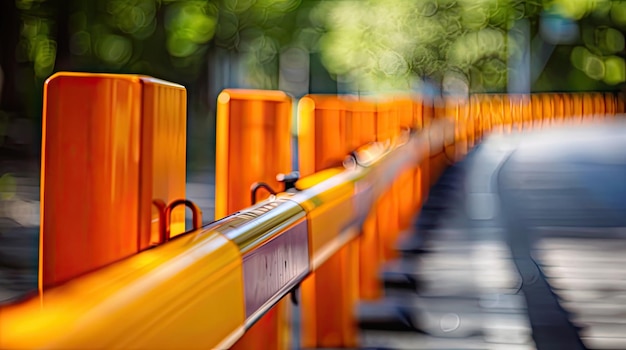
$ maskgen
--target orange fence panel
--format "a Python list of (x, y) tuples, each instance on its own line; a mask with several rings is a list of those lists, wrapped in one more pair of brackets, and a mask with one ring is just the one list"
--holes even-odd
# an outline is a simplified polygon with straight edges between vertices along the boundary
[[(136, 253), (154, 243), (158, 243), (160, 212), (152, 201), (168, 202), (185, 196), (186, 118), (186, 92), (184, 87), (155, 79), (131, 75), (75, 73), (57, 73), (46, 81), (44, 93), (41, 187), (41, 233), (39, 286), (41, 290), (57, 284)], [(172, 221), (172, 235), (184, 231), (184, 208), (174, 210)]]
[[(302, 284), (302, 347), (348, 347), (356, 345), (356, 329), (352, 310), (358, 299), (359, 245), (357, 240), (348, 243), (319, 266)], [(370, 120), (368, 112), (352, 108), (348, 111), (348, 107), (356, 102), (349, 97), (310, 95), (302, 98), (298, 105), (298, 122), (299, 170), (303, 177), (333, 167), (341, 166), (345, 158), (355, 144), (366, 137), (362, 134), (375, 124), (365, 123)], [(327, 297), (330, 292), (334, 297)]]
[[(382, 251), (378, 228), (378, 216), (373, 212), (366, 220), (363, 226), (361, 234), (357, 244), (359, 245), (359, 296), (361, 299), (372, 300), (380, 297), (382, 286), (380, 282), (378, 272), (380, 266)], [(375, 102), (353, 98), (348, 106), (348, 112), (351, 117), (351, 121), (358, 131), (358, 146), (365, 145), (376, 140), (377, 116), (377, 107)]]
[[(264, 182), (276, 189), (280, 188), (276, 174), (291, 172), (291, 131), (292, 99), (285, 93), (277, 91), (228, 89), (222, 92), (218, 98), (217, 117), (216, 172), (215, 189), (215, 218), (218, 219), (252, 204), (250, 197), (250, 186), (256, 182)], [(260, 200), (268, 197), (259, 195)]]
[[(252, 205), (250, 187), (256, 182), (264, 182), (277, 191), (282, 190), (276, 176), (280, 173), (288, 173), (292, 172), (291, 161), (292, 152), (291, 147), (292, 100), (286, 93), (277, 91), (226, 89), (218, 96), (217, 125), (215, 213), (216, 220)], [(279, 303), (256, 322), (234, 345), (232, 349), (288, 349), (290, 340), (288, 336), (290, 311), (289, 299), (283, 299)], [(269, 193), (258, 193), (258, 200), (266, 199)]]
[[(355, 141), (353, 139), (358, 132), (352, 130), (355, 125), (349, 125), (346, 110), (346, 101), (336, 96), (316, 96), (304, 96), (298, 103), (298, 133), (299, 159), (304, 158), (308, 161), (300, 161), (299, 168), (301, 176), (307, 176), (324, 169), (340, 166)], [(351, 131), (348, 137), (348, 127)], [(348, 139), (351, 140), (348, 146)]]

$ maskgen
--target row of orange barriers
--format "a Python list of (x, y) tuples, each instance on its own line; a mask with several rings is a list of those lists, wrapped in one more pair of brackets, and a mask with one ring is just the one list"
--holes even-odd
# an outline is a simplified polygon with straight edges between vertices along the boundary
[[(301, 347), (352, 347), (358, 345), (354, 308), (359, 300), (374, 300), (382, 295), (377, 269), (395, 256), (393, 245), (447, 165), (460, 159), (488, 133), (532, 129), (564, 122), (602, 119), (624, 112), (624, 97), (612, 94), (473, 95), (466, 99), (421, 99), (411, 95), (368, 100), (350, 96), (306, 96), (297, 102), (281, 91), (225, 90), (218, 98), (216, 186), (216, 223), (200, 228), (199, 208), (185, 199), (185, 88), (142, 76), (61, 73), (47, 81), (45, 93), (42, 175), (42, 221), (39, 298), (0, 308), (0, 348), (183, 348), (288, 349), (291, 331), (289, 292), (299, 288), (302, 311)], [(294, 179), (291, 129), (295, 121), (297, 129), (299, 179)], [(179, 205), (189, 205), (196, 218), (193, 232), (183, 233), (185, 211)]]
[[(468, 99), (451, 98), (426, 101), (413, 96), (395, 97), (380, 100), (362, 99), (352, 96), (305, 95), (297, 104), (299, 175), (321, 174), (342, 164), (347, 154), (370, 142), (391, 142), (400, 135), (403, 128), (422, 130), (429, 142), (423, 144), (425, 160), (404, 172), (394, 181), (389, 190), (378, 199), (375, 208), (364, 221), (361, 232), (353, 241), (347, 242), (312, 273), (302, 284), (302, 347), (324, 347), (355, 346), (357, 341), (353, 308), (359, 300), (372, 300), (381, 296), (381, 288), (378, 272), (382, 263), (394, 258), (393, 246), (401, 232), (406, 229), (429, 189), (448, 164), (461, 158), (488, 133), (535, 129), (565, 121), (581, 121), (624, 113), (623, 97), (612, 93), (591, 93), (586, 94), (488, 95), (473, 95)], [(253, 181), (264, 181), (276, 186), (275, 174), (291, 172), (290, 122), (292, 118), (292, 98), (279, 92), (227, 90), (220, 96), (218, 128), (218, 167), (247, 177), (242, 187), (238, 177), (217, 176), (217, 186), (242, 191)], [(255, 326), (238, 344), (242, 350), (256, 344), (273, 344), (268, 348), (286, 348), (289, 339), (282, 337), (282, 347), (270, 339), (275, 335), (289, 333), (280, 331), (280, 315), (273, 314)], [(238, 203), (228, 208), (232, 211), (250, 205), (246, 196), (219, 196), (215, 198), (219, 207), (226, 207), (226, 203)], [(430, 128), (433, 122), (442, 119), (454, 120), (444, 128)], [(227, 148), (225, 140), (240, 139), (235, 148)], [(285, 302), (275, 310), (288, 314)], [(259, 136), (255, 138), (246, 137), (254, 132)], [(227, 122), (238, 127), (228, 129)], [(323, 220), (332, 221), (331, 215)], [(264, 151), (257, 148), (260, 143)]]

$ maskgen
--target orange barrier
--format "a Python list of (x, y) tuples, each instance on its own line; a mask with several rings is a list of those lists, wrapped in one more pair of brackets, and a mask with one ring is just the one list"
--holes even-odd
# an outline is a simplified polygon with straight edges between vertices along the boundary
[[(250, 186), (256, 182), (263, 182), (274, 188), (279, 188), (280, 183), (276, 178), (277, 174), (291, 172), (291, 131), (292, 99), (286, 94), (280, 91), (226, 89), (218, 96), (217, 119), (215, 218), (219, 219), (238, 210), (251, 205)], [(268, 193), (259, 191), (259, 200), (269, 197)]]
[[(397, 256), (394, 245), (400, 231), (399, 207), (399, 203), (401, 195), (399, 193), (398, 182), (395, 182), (387, 193), (383, 195), (378, 204), (377, 215), (378, 229), (382, 251), (382, 262), (390, 261)], [(376, 140), (379, 142), (392, 142), (397, 137), (401, 130), (396, 106), (393, 101), (377, 101), (376, 128)]]
[[(75, 73), (57, 73), (45, 82), (44, 93), (41, 187), (41, 228), (39, 288), (42, 290), (134, 254), (160, 241), (161, 207), (152, 203), (166, 203), (185, 196), (186, 118), (186, 91), (182, 86), (146, 77), (130, 75)], [(171, 221), (171, 234), (176, 235), (184, 231), (184, 208), (175, 209)]]
[[(372, 300), (381, 296), (382, 286), (379, 279), (378, 272), (382, 256), (382, 251), (378, 228), (378, 216), (375, 211), (370, 214), (364, 222), (358, 242), (359, 248), (359, 259), (360, 265), (358, 277), (358, 281), (359, 285), (358, 290), (360, 299)], [(376, 140), (376, 129), (377, 107), (375, 102), (352, 98), (350, 103), (347, 106), (347, 112), (350, 117), (350, 121), (356, 131), (356, 142), (357, 146), (365, 145)]]
[[(291, 172), (291, 131), (292, 99), (286, 94), (279, 91), (249, 90), (228, 89), (223, 91), (218, 98), (217, 118), (216, 179), (215, 212), (216, 220), (229, 214), (253, 205), (250, 186), (256, 183), (268, 184), (270, 189), (281, 190), (277, 175), (281, 173), (286, 174)], [(234, 344), (233, 349), (285, 349), (289, 348), (290, 338), (288, 333), (290, 312), (289, 300), (285, 299), (281, 301), (264, 315)], [(260, 200), (268, 197), (268, 187), (263, 187), (264, 193), (259, 192), (255, 195)]]
[[(399, 230), (402, 231), (407, 229), (410, 225), (412, 217), (416, 209), (416, 203), (419, 203), (421, 194), (415, 177), (418, 166), (405, 172), (398, 181), (397, 190), (401, 194), (398, 199), (399, 217)], [(393, 99), (394, 106), (397, 111), (399, 127), (401, 129), (410, 129), (416, 131), (421, 127), (421, 105), (420, 100), (407, 96), (397, 97)], [(420, 120), (418, 123), (418, 117)], [(419, 104), (420, 108), (417, 107)]]
[[(314, 159), (341, 159), (365, 133), (396, 136), (389, 142), (378, 136), (381, 142), (361, 146), (344, 162), (344, 167), (323, 165), (301, 159), (310, 175), (297, 182), (295, 193), (282, 193), (201, 229), (179, 236), (166, 220), (175, 204), (188, 205), (199, 210), (185, 200), (156, 200), (157, 237), (169, 241), (168, 232), (177, 236), (172, 241), (74, 279), (47, 292), (43, 308), (38, 299), (1, 309), (0, 348), (78, 348), (123, 346), (132, 348), (286, 348), (286, 319), (278, 301), (301, 282), (315, 281), (308, 293), (303, 284), (303, 310), (314, 310), (305, 316), (304, 346), (357, 346), (353, 307), (360, 294), (359, 251), (370, 245), (354, 244), (361, 229), (364, 235), (373, 232), (379, 246), (386, 247), (392, 239), (384, 236), (398, 234), (402, 201), (392, 196), (404, 174), (419, 164), (421, 170), (426, 163), (429, 183), (434, 183), (447, 164), (464, 155), (462, 141), (474, 132), (481, 137), (491, 132), (506, 131), (508, 123), (522, 122), (522, 127), (544, 128), (557, 123), (560, 118), (569, 123), (593, 121), (625, 111), (623, 95), (579, 94), (538, 94), (519, 98), (501, 95), (473, 95), (467, 104), (451, 101), (413, 107), (429, 125), (422, 133), (410, 138), (397, 127), (406, 121), (388, 114), (398, 113), (400, 106), (311, 96), (300, 101), (303, 149), (319, 152)], [(184, 94), (183, 88), (141, 77), (141, 109), (135, 109), (136, 80), (130, 76), (88, 75), (88, 82), (79, 92), (70, 88), (63, 93), (92, 98), (90, 90), (105, 92), (94, 95), (101, 109), (93, 109), (109, 119), (85, 118), (95, 124), (86, 128), (98, 136), (92, 144), (79, 137), (79, 146), (91, 147), (96, 154), (105, 154), (110, 142), (122, 156), (137, 155), (128, 149), (141, 151), (141, 157), (134, 158), (141, 171), (115, 158), (104, 163), (124, 166), (131, 179), (144, 180), (142, 176), (156, 176), (145, 169), (165, 170), (150, 156), (151, 166), (140, 162), (156, 139), (144, 136), (163, 131), (156, 121), (151, 125), (145, 118), (150, 115), (155, 121), (161, 117), (150, 114), (166, 109), (171, 115)], [(253, 138), (266, 133), (277, 137), (264, 143), (279, 150), (291, 143), (281, 130), (263, 129), (282, 125), (270, 122), (266, 109), (259, 109), (258, 95), (242, 95), (242, 100), (229, 105), (230, 98), (241, 91), (230, 90), (227, 98), (220, 96), (220, 115), (230, 120), (219, 121), (222, 161), (229, 151), (244, 161), (255, 158), (255, 153), (242, 152), (241, 139), (233, 129), (244, 125), (240, 130)], [(47, 180), (49, 187), (60, 176), (47, 164), (58, 160), (49, 154), (67, 140), (54, 113), (76, 113), (65, 96), (54, 96), (55, 82), (73, 87), (79, 74), (48, 81), (42, 181)], [(131, 133), (135, 125), (137, 139), (131, 148), (125, 140), (97, 132), (96, 125), (110, 131), (111, 119), (122, 126), (114, 131)], [(238, 118), (233, 111), (264, 111), (256, 119), (240, 124), (230, 122)], [(391, 220), (380, 220), (391, 205), (396, 208)], [(337, 109), (316, 114), (327, 101)], [(269, 104), (287, 102), (272, 92)], [(327, 128), (337, 127), (336, 139), (328, 139)], [(166, 162), (179, 160), (179, 153), (158, 160)], [(55, 197), (46, 192), (49, 212), (57, 208), (49, 204)], [(222, 181), (238, 174), (222, 172)], [(479, 127), (479, 132), (460, 124), (469, 123)], [(156, 100), (157, 94), (170, 96), (171, 100)], [(233, 202), (220, 197), (226, 210)], [(115, 101), (116, 115), (106, 110)], [(113, 193), (126, 199), (133, 197), (119, 191)], [(141, 224), (129, 228), (141, 233)], [(230, 171), (237, 166), (230, 163), (224, 164)], [(509, 115), (505, 106), (515, 104)], [(385, 251), (375, 259), (384, 261)], [(109, 207), (101, 206), (104, 212), (113, 212)], [(139, 196), (137, 208), (145, 204)], [(207, 318), (207, 310), (218, 311)], [(92, 189), (98, 195), (103, 186)], [(270, 110), (285, 110), (275, 105)], [(138, 184), (135, 192), (144, 193)], [(133, 236), (138, 247), (142, 241)], [(144, 325), (152, 324), (148, 333)]]
[[(354, 275), (359, 265), (358, 242), (350, 242), (320, 265), (314, 267), (316, 271), (302, 283), (302, 347), (321, 347), (354, 346), (356, 342), (356, 332), (351, 310), (358, 298), (358, 275)], [(358, 124), (353, 122), (357, 117), (347, 113), (347, 105), (352, 101), (336, 96), (306, 96), (300, 100), (298, 107), (298, 121), (299, 169), (302, 176), (308, 176), (327, 168), (341, 166), (345, 157), (358, 140)], [(321, 219), (318, 215), (337, 215), (327, 212), (316, 214), (317, 221), (332, 220), (331, 218)], [(321, 245), (312, 240), (310, 245), (314, 251), (321, 249)], [(334, 290), (332, 298), (323, 295), (330, 290)], [(312, 236), (318, 231), (315, 227), (311, 227)]]
[[(461, 121), (460, 114), (468, 114), (467, 134), (469, 145), (475, 143), (470, 140), (473, 134), (477, 141), (486, 133), (497, 132), (507, 132), (538, 129), (561, 123), (580, 123), (586, 121), (601, 120), (624, 112), (624, 102), (621, 94), (607, 93), (542, 93), (529, 95), (477, 94), (470, 96), (468, 107), (469, 113), (456, 106), (448, 108), (447, 117), (456, 113), (457, 121)], [(456, 122), (458, 127), (463, 127), (462, 123)], [(471, 126), (475, 128), (475, 132), (470, 131)], [(449, 112), (456, 107), (455, 113)]]

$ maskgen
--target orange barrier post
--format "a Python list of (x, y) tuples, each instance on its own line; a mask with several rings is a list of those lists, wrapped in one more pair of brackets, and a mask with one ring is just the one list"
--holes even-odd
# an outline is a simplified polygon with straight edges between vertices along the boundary
[(613, 117), (617, 112), (617, 97), (615, 94), (611, 93), (605, 93), (604, 96), (604, 100), (605, 110), (608, 117)]
[(553, 103), (554, 109), (554, 122), (558, 124), (560, 124), (563, 122), (565, 114), (563, 113), (565, 112), (564, 101), (562, 94), (555, 94)]
[[(219, 219), (227, 215), (251, 205), (250, 186), (256, 182), (265, 182), (275, 189), (279, 189), (280, 184), (275, 175), (288, 172), (292, 170), (291, 130), (292, 100), (287, 94), (279, 91), (226, 89), (218, 96), (217, 119), (215, 219)], [(267, 198), (268, 194), (259, 192), (258, 201)]]
[(539, 94), (532, 94), (530, 104), (532, 124), (532, 129), (535, 130), (541, 129), (543, 124), (543, 108), (542, 104), (543, 102)]
[[(352, 347), (356, 345), (356, 330), (353, 310), (358, 300), (359, 242), (355, 240), (347, 244), (323, 263), (302, 284), (302, 348), (320, 347)], [(346, 111), (348, 102), (336, 96), (320, 96), (310, 95), (302, 98), (298, 105), (298, 136), (300, 172), (302, 176), (307, 176), (324, 169), (340, 166), (347, 155), (350, 143), (354, 142), (355, 132), (347, 133), (347, 129), (353, 130), (354, 124), (348, 128)]]
[[(382, 259), (380, 239), (377, 228), (378, 219), (374, 210), (368, 217), (364, 223), (360, 239), (358, 240), (359, 248), (359, 260), (360, 264), (359, 273), (359, 298), (363, 300), (374, 300), (378, 298), (382, 295), (382, 285), (380, 281), (378, 273)], [(347, 112), (350, 117), (349, 120), (356, 132), (356, 144), (360, 146), (376, 140), (376, 115), (377, 107), (375, 103), (371, 101), (361, 101), (354, 99), (347, 106)]]
[[(418, 201), (419, 192), (415, 186), (414, 174), (419, 164), (416, 164), (414, 169), (411, 169), (402, 174), (398, 181), (398, 190), (400, 194), (398, 203), (399, 215), (399, 230), (406, 230), (410, 225), (412, 217), (415, 213), (414, 203)], [(394, 107), (398, 115), (399, 128), (404, 129), (415, 129), (415, 110), (414, 106), (415, 102), (411, 97), (403, 97), (394, 99)]]
[(561, 94), (563, 103), (563, 123), (567, 123), (572, 120), (571, 119), (573, 112), (573, 106), (572, 95), (570, 94)]
[[(422, 200), (423, 196), (427, 191), (425, 183), (428, 181), (423, 181), (424, 169), (427, 169), (427, 162), (422, 162), (422, 164), (418, 164), (414, 172), (414, 195), (413, 208), (412, 212), (414, 213), (418, 211), (422, 204)], [(414, 100), (413, 107), (414, 120), (413, 122), (414, 127), (417, 132), (422, 132), (424, 127), (425, 102), (423, 97), (419, 97)]]
[[(381, 212), (377, 219), (380, 241), (382, 244), (383, 261), (389, 261), (396, 257), (397, 253), (394, 247), (398, 237), (400, 229), (399, 210), (399, 201), (402, 194), (398, 193), (402, 190), (398, 187), (398, 181), (396, 181), (381, 199), (379, 204)], [(377, 101), (376, 124), (376, 138), (379, 143), (392, 142), (399, 135), (400, 127), (398, 115), (393, 102), (385, 101)]]
[(522, 131), (527, 131), (532, 130), (533, 126), (533, 121), (532, 102), (532, 98), (530, 94), (526, 95), (520, 95), (521, 99), (522, 123)]
[[(448, 162), (445, 150), (446, 150), (446, 144), (442, 141), (446, 139), (446, 133), (450, 132), (450, 130), (446, 130), (438, 127), (436, 128), (427, 128), (429, 138), (436, 141), (430, 143), (429, 147), (430, 155), (428, 163), (429, 170), (428, 177), (429, 180), (428, 185), (429, 188), (435, 184), (441, 174), (445, 169), (447, 162)], [(438, 120), (445, 119), (445, 102), (442, 98), (438, 98), (433, 101), (434, 107), (434, 120)]]
[[(186, 90), (182, 86), (151, 78), (132, 75), (73, 73), (56, 73), (45, 82), (44, 93), (41, 187), (41, 219), (39, 287), (40, 291), (126, 257), (159, 242), (160, 210), (153, 202), (166, 202), (185, 197), (186, 137)], [(184, 231), (184, 208), (178, 208), (172, 215), (171, 234), (175, 235)]]
[(482, 136), (482, 131), (481, 108), (478, 97), (477, 95), (471, 95), (469, 99), (470, 109), (470, 114), (472, 126), (469, 128), (473, 128), (473, 138), (474, 144), (480, 143)]
[(469, 105), (469, 100), (465, 97), (459, 97), (450, 102), (454, 104), (454, 119), (456, 123), (455, 134), (455, 159), (462, 159), (468, 153), (472, 146), (469, 137), (470, 130), (468, 126), (470, 118), (469, 114), (470, 110)]
[(583, 103), (582, 94), (578, 93), (570, 95), (572, 96), (572, 108), (573, 106), (571, 118), (574, 123), (579, 124), (582, 122), (584, 116), (583, 111)]
[[(252, 205), (251, 186), (256, 182), (264, 182), (276, 191), (282, 190), (276, 176), (280, 173), (288, 173), (292, 171), (291, 162), (291, 131), (292, 99), (285, 93), (278, 91), (248, 90), (226, 89), (218, 96), (217, 122), (215, 218), (219, 219)], [(290, 340), (288, 336), (290, 308), (289, 299), (283, 299), (252, 326), (234, 345), (232, 349), (264, 349), (271, 350), (288, 348)], [(268, 193), (259, 191), (257, 201), (268, 197)]]
[(543, 123), (544, 127), (549, 126), (555, 124), (555, 116), (556, 110), (555, 106), (556, 100), (555, 98), (556, 94), (545, 94), (542, 99), (543, 99)]
[(582, 112), (583, 120), (587, 121), (588, 120), (592, 120), (595, 113), (596, 113), (593, 98), (593, 94), (591, 93), (586, 93), (582, 94)]
[[(422, 162), (420, 163), (416, 172), (415, 185), (419, 190), (419, 200), (416, 204), (416, 212), (420, 209), (429, 193), (430, 189), (430, 170), (431, 166), (430, 161), (430, 143), (427, 142), (424, 151), (424, 156)], [(423, 97), (415, 103), (416, 124), (422, 136), (428, 138), (427, 129), (430, 125), (433, 118), (434, 120), (434, 102), (432, 98)]]
[(607, 113), (607, 109), (605, 104), (604, 95), (605, 94), (599, 93), (594, 93), (592, 97), (593, 109), (593, 119), (596, 120), (601, 120), (605, 119)]

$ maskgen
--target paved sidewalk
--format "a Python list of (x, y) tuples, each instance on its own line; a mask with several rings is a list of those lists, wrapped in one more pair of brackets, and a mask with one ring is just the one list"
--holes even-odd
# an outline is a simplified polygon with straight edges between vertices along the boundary
[[(599, 349), (626, 349), (626, 274), (622, 269), (626, 257), (626, 123), (616, 122), (609, 125), (570, 127), (514, 135), (493, 135), (485, 140), (462, 165), (465, 175), (459, 181), (465, 184), (460, 196), (447, 197), (438, 187), (451, 189), (449, 172), (457, 172), (451, 167), (433, 190), (419, 217), (411, 244), (422, 241), (423, 253), (415, 249), (387, 272), (403, 265), (402, 273), (417, 280), (417, 288), (407, 288), (406, 278), (402, 290), (396, 285), (387, 286), (386, 294), (387, 311), (377, 315), (383, 322), (374, 327), (362, 325), (362, 347), (374, 349), (526, 349), (554, 350)], [(465, 203), (465, 224), (451, 226), (452, 218), (462, 216), (448, 209), (454, 201)]]

